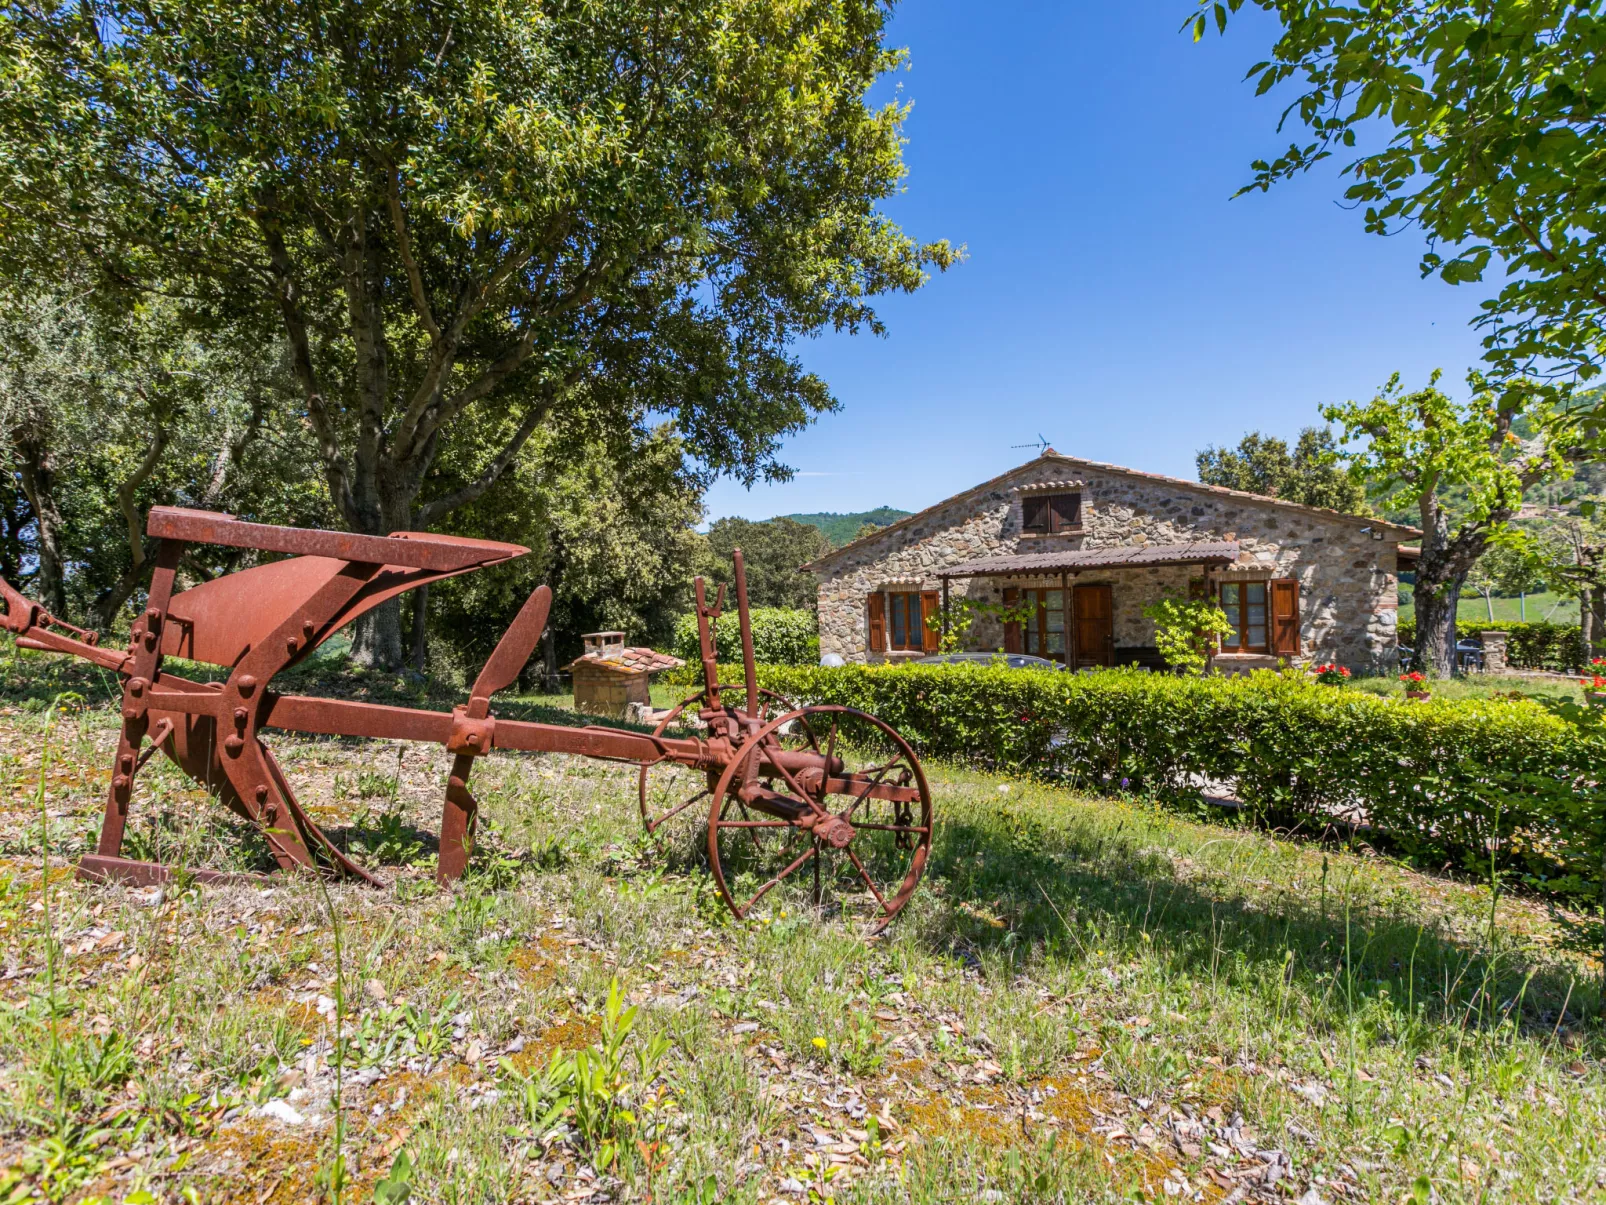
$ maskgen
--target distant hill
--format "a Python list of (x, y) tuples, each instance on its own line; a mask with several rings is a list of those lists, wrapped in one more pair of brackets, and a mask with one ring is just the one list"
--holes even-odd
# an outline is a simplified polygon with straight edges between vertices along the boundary
[(913, 512), (887, 507), (881, 507), (870, 511), (841, 514), (830, 512), (781, 516), (818, 528), (822, 532), (833, 547), (840, 547), (852, 541), (865, 523), (872, 523), (878, 526), (885, 526), (908, 516)]

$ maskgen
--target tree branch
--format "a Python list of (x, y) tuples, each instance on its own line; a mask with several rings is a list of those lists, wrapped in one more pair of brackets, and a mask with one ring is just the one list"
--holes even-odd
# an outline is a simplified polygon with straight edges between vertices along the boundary
[(427, 530), (436, 522), (450, 512), (479, 498), (503, 475), (531, 436), (551, 410), (556, 397), (550, 396), (545, 401), (532, 407), (514, 434), (476, 479), (453, 493), (424, 505), (419, 509), (416, 520), (421, 529)]
[(387, 164), (388, 187), (387, 201), (391, 219), (397, 238), (399, 255), (406, 271), (415, 308), (424, 327), (438, 352), (442, 337), (428, 301), (420, 269), (414, 255), (399, 192), (399, 173), (394, 165)]

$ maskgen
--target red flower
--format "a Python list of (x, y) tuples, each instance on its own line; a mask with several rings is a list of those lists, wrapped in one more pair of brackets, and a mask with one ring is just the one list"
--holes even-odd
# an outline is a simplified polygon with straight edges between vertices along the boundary
[(1423, 675), (1419, 672), (1412, 671), (1412, 672), (1400, 675), (1398, 679), (1410, 685), (1419, 684), (1425, 680)]

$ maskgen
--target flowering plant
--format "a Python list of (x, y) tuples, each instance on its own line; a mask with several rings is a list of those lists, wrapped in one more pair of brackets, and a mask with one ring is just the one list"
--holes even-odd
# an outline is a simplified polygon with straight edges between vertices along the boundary
[(1342, 685), (1348, 681), (1352, 674), (1348, 669), (1335, 663), (1324, 664), (1312, 666), (1311, 671), (1317, 681), (1325, 684)]
[[(1592, 678), (1583, 678), (1579, 680), (1581, 686), (1588, 690), (1599, 692), (1606, 691), (1606, 678), (1597, 672)], [(1601, 664), (1598, 659), (1591, 664)]]
[(1425, 681), (1424, 675), (1419, 672), (1414, 671), (1399, 675), (1399, 680), (1405, 683), (1408, 690), (1417, 687)]

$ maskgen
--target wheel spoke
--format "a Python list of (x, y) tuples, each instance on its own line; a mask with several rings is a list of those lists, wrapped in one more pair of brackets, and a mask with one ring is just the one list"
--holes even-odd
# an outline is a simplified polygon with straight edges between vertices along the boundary
[(858, 773), (874, 773), (875, 777), (870, 781), (847, 809), (839, 814), (843, 819), (850, 819), (852, 815), (868, 796), (871, 790), (880, 785), (886, 774), (895, 762), (888, 764), (873, 771), (862, 771)]
[(739, 914), (744, 916), (762, 897), (783, 880), (798, 869), (812, 857), (817, 856), (818, 849), (812, 845), (810, 849), (806, 851), (773, 878), (764, 884), (741, 908)]
[(716, 826), (722, 829), (729, 828), (744, 829), (789, 828), (795, 827), (787, 821), (762, 821), (744, 820), (738, 821), (721, 819)]
[(858, 857), (850, 847), (843, 850), (857, 869), (884, 912), (888, 911), (888, 906), (884, 898)]
[(648, 832), (654, 831), (661, 825), (702, 799), (707, 798), (710, 794), (710, 790), (706, 787), (657, 819), (648, 822)]
[(930, 832), (929, 828), (921, 826), (856, 822), (853, 827), (858, 831), (869, 830), (925, 834)]

